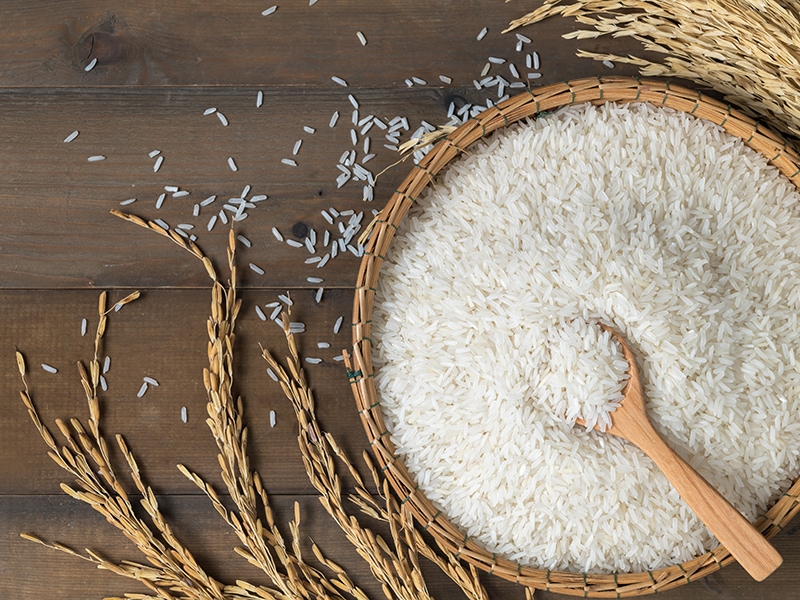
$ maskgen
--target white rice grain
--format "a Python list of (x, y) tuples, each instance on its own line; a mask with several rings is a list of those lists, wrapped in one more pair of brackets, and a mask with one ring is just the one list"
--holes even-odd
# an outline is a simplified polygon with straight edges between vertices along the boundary
[(69, 143), (71, 142), (78, 137), (79, 133), (79, 130), (75, 130), (67, 136), (63, 141), (65, 142), (63, 143)]
[[(471, 147), (416, 201), (400, 225), (381, 270), (372, 318), (373, 359), (378, 397), (392, 442), (423, 493), (465, 533), (492, 552), (537, 568), (587, 572), (643, 572), (684, 561), (716, 546), (715, 540), (648, 458), (617, 438), (569, 425), (575, 407), (599, 418), (618, 395), (621, 363), (605, 338), (589, 325), (600, 320), (614, 325), (630, 343), (640, 363), (649, 414), (664, 437), (751, 521), (783, 494), (800, 471), (800, 454), (785, 451), (800, 439), (800, 370), (786, 349), (800, 347), (800, 257), (800, 193), (763, 157), (716, 125), (687, 114), (644, 104), (609, 105), (581, 105), (513, 126)], [(592, 398), (598, 382), (605, 391)]]

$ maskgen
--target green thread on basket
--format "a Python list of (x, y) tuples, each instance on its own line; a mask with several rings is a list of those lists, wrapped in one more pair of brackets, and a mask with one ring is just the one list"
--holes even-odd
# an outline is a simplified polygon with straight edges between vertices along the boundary
[(639, 98), (641, 94), (641, 87), (637, 87), (637, 91), (634, 101), (638, 101)]
[(798, 175), (799, 173), (800, 175), (800, 169), (799, 169), (793, 174), (788, 178), (792, 179)]
[(369, 444), (374, 445), (379, 442), (380, 439), (386, 435), (390, 433), (386, 430), (382, 431), (377, 437), (373, 438)]
[(375, 224), (380, 223), (385, 223), (385, 224), (390, 226), (396, 230), (394, 231), (398, 231), (398, 226), (393, 223), (389, 221), (381, 219), (377, 219)]
[(356, 379), (362, 376), (362, 371), (360, 370), (355, 371), (347, 370), (347, 376), (351, 383), (354, 383), (358, 380)]
[(648, 570), (646, 571), (650, 578), (651, 579), (653, 592), (656, 594), (658, 593), (658, 588), (657, 590), (656, 584), (652, 571)]
[(757, 122), (753, 131), (752, 131), (750, 136), (745, 142), (745, 143), (749, 143), (754, 137), (756, 133), (758, 130), (758, 124)]
[(774, 157), (770, 159), (771, 162), (774, 161), (781, 156), (782, 152), (782, 150), (778, 152)]
[(455, 555), (456, 558), (459, 558), (462, 552), (462, 550), (467, 542), (470, 536), (466, 535), (465, 535), (461, 543), (461, 547), (460, 547)]
[(401, 499), (401, 504), (404, 504), (411, 500), (411, 498), (415, 492), (419, 489), (419, 485), (417, 484), (407, 496), (402, 500)]
[[(375, 408), (381, 405), (379, 401), (374, 403), (365, 409), (363, 409), (359, 410), (357, 414), (361, 415), (370, 412)], [(350, 371), (347, 372), (350, 373)]]
[(428, 529), (442, 513), (442, 511), (438, 510), (436, 514), (431, 518), (427, 524), (423, 526), (423, 529), (427, 531)]
[(719, 125), (724, 126), (727, 121), (730, 114), (731, 109), (731, 105), (727, 105), (725, 116), (722, 121)]
[(418, 168), (427, 174), (431, 180), (434, 178), (433, 174), (428, 170), (424, 167), (422, 166), (418, 163), (413, 163), (414, 167)]
[(413, 197), (405, 193), (400, 191), (399, 189), (395, 189), (394, 193), (404, 198), (405, 198), (409, 199), (412, 203), (416, 203), (416, 198)]

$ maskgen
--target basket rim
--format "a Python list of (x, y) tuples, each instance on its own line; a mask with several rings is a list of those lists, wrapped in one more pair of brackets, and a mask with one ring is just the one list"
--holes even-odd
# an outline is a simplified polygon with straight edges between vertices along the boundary
[[(800, 159), (785, 139), (740, 110), (697, 91), (662, 80), (614, 76), (577, 79), (526, 90), (471, 119), (443, 138), (409, 173), (371, 224), (356, 282), (352, 318), (352, 356), (345, 355), (350, 383), (371, 450), (400, 502), (408, 505), (417, 522), (442, 546), (469, 563), (489, 573), (528, 587), (583, 597), (616, 598), (644, 595), (675, 588), (712, 573), (735, 561), (723, 545), (683, 563), (640, 573), (592, 574), (540, 569), (514, 562), (491, 553), (452, 524), (424, 495), (396, 453), (384, 422), (374, 382), (372, 363), (371, 318), (377, 280), (387, 251), (398, 225), (419, 194), (432, 182), (437, 174), (471, 145), (495, 131), (529, 117), (536, 117), (573, 104), (617, 102), (644, 102), (681, 111), (715, 123), (761, 154), (800, 190)], [(772, 537), (800, 511), (800, 480), (799, 476), (787, 492), (755, 522), (756, 528), (767, 538)]]

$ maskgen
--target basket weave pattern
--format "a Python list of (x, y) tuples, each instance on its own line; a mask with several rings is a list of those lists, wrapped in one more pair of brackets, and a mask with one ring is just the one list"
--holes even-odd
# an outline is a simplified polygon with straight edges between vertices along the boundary
[[(618, 77), (602, 77), (574, 80), (529, 90), (485, 111), (458, 128), (437, 144), (420, 163), (415, 165), (372, 224), (373, 229), (365, 250), (357, 278), (352, 323), (353, 344), (350, 382), (372, 451), (401, 502), (408, 505), (418, 522), (443, 546), (465, 560), (490, 573), (526, 586), (583, 597), (618, 598), (656, 593), (676, 587), (708, 575), (734, 560), (723, 546), (683, 563), (642, 573), (595, 574), (542, 570), (512, 562), (490, 553), (458, 529), (425, 497), (396, 453), (383, 419), (373, 377), (371, 329), (371, 318), (377, 280), (387, 251), (399, 224), (415, 200), (441, 170), (471, 145), (494, 131), (529, 117), (533, 118), (568, 105), (589, 102), (645, 102), (685, 112), (717, 124), (763, 155), (797, 187), (800, 183), (800, 159), (781, 137), (732, 107), (695, 91), (660, 81)], [(800, 509), (800, 482), (799, 478), (784, 495), (754, 524), (768, 539), (791, 520)]]

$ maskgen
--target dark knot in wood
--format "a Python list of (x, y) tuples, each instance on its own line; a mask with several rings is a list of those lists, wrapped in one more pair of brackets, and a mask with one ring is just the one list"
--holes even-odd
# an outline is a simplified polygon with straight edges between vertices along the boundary
[(106, 67), (127, 62), (132, 58), (133, 52), (132, 44), (123, 37), (118, 34), (95, 30), (86, 32), (79, 40), (76, 46), (76, 57), (81, 67), (84, 68), (96, 57), (98, 67)]

